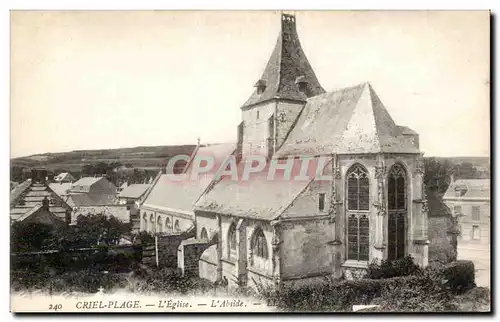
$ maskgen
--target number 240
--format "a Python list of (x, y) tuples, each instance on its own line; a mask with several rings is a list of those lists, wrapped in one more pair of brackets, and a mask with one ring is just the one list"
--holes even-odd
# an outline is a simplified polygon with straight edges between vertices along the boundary
[(50, 304), (49, 306), (49, 310), (55, 310), (53, 311), (61, 310), (62, 308), (62, 304)]

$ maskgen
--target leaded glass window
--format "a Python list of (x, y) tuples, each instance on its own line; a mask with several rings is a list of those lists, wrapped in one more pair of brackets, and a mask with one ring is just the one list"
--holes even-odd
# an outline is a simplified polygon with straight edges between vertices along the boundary
[(407, 192), (406, 185), (406, 172), (402, 165), (396, 164), (391, 169), (389, 173), (388, 180), (388, 206), (389, 210), (402, 210), (406, 209)]
[(252, 243), (252, 247), (253, 253), (255, 256), (260, 257), (266, 259), (268, 258), (268, 253), (267, 242), (265, 236), (263, 232), (259, 227), (254, 234), (254, 235)]
[(365, 261), (369, 261), (369, 237), (370, 233), (369, 216), (368, 212), (370, 199), (369, 180), (368, 172), (363, 166), (356, 164), (350, 168), (347, 174), (347, 250), (347, 260)]
[(349, 171), (347, 175), (347, 188), (348, 210), (369, 210), (369, 182), (368, 173), (365, 168), (360, 165), (354, 165)]

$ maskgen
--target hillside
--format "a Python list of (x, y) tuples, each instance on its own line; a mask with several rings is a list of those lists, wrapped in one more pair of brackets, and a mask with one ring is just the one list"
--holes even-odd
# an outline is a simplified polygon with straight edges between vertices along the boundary
[(128, 167), (147, 169), (152, 169), (161, 167), (161, 165), (165, 165), (169, 158), (175, 155), (181, 154), (190, 155), (194, 150), (197, 145), (174, 145), (170, 146), (149, 146), (126, 148), (94, 150), (80, 150), (68, 152), (39, 154), (35, 155), (11, 159), (11, 167), (17, 166), (26, 168), (39, 167), (46, 167), (49, 171), (54, 171), (58, 169), (63, 169), (67, 171), (80, 171), (83, 166), (87, 164), (95, 164), (101, 162), (107, 163), (118, 162)]

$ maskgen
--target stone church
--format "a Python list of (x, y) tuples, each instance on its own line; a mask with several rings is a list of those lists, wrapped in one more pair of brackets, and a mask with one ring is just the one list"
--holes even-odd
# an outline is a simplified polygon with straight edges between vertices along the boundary
[(257, 283), (272, 283), (309, 282), (326, 277), (357, 276), (375, 259), (395, 259), (411, 255), (419, 265), (426, 266), (428, 261), (427, 212), (423, 186), (423, 158), (419, 148), (419, 135), (408, 127), (396, 125), (371, 85), (366, 83), (327, 92), (321, 86), (301, 46), (296, 29), (296, 17), (284, 13), (281, 17), (281, 30), (275, 47), (260, 79), (256, 80), (254, 92), (241, 108), (242, 120), (238, 127), (237, 155), (240, 167), (244, 166), (248, 156), (258, 154), (273, 160), (327, 157), (329, 161), (324, 170), (325, 176), (331, 176), (331, 180), (312, 179), (308, 181), (267, 180), (267, 173), (255, 174), (247, 184), (222, 177), (207, 189), (194, 205), (196, 238), (212, 240), (214, 244), (204, 251), (199, 262), (199, 275), (213, 281), (226, 277), (230, 284), (253, 286)]
[[(419, 149), (419, 136), (415, 131), (395, 123), (371, 85), (366, 83), (327, 92), (321, 86), (301, 46), (296, 29), (296, 17), (282, 13), (280, 31), (276, 45), (260, 79), (256, 81), (254, 91), (241, 108), (242, 120), (237, 127), (238, 138), (234, 152), (219, 154), (236, 156), (238, 171), (248, 165), (254, 155), (264, 156), (270, 163), (309, 159), (313, 163), (321, 158), (329, 160), (321, 168), (328, 179), (313, 177), (309, 180), (269, 180), (267, 171), (254, 172), (248, 182), (213, 176), (210, 183), (203, 182), (202, 187), (177, 189), (191, 192), (183, 206), (175, 206), (182, 198), (168, 189), (169, 183), (156, 180), (141, 210), (145, 215), (141, 231), (153, 227), (159, 214), (182, 218), (186, 222), (178, 227), (176, 241), (165, 243), (176, 246), (172, 253), (183, 272), (198, 273), (201, 277), (214, 281), (226, 278), (230, 285), (243, 285), (254, 287), (261, 282), (275, 285), (291, 283), (308, 283), (321, 280), (326, 276), (354, 278), (364, 271), (372, 260), (395, 259), (411, 255), (419, 265), (426, 267), (428, 260), (427, 219), (426, 201), (423, 190), (423, 156)], [(174, 240), (175, 236), (167, 233), (165, 238)], [(175, 218), (165, 219), (171, 223)]]

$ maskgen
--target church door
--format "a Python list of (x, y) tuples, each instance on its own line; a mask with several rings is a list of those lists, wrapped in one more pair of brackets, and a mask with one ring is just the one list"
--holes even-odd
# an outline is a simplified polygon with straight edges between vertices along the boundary
[(388, 181), (388, 259), (391, 260), (399, 259), (404, 257), (406, 253), (407, 225), (407, 177), (405, 169), (400, 165), (396, 163), (389, 172)]

